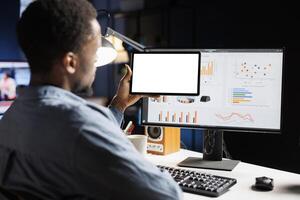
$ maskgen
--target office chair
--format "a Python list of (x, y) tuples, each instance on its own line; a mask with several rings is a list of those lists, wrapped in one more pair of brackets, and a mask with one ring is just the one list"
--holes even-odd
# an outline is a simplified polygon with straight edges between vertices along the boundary
[[(0, 185), (0, 200), (40, 200), (42, 199), (38, 198), (27, 192), (19, 191), (15, 190), (7, 189)], [(7, 166), (9, 166), (12, 159), (15, 155), (15, 151), (6, 147), (0, 146), (0, 158), (2, 166), (1, 164), (0, 167), (0, 180), (2, 180), (4, 175), (5, 175), (5, 171), (7, 168)], [(4, 152), (3, 154), (1, 153)]]

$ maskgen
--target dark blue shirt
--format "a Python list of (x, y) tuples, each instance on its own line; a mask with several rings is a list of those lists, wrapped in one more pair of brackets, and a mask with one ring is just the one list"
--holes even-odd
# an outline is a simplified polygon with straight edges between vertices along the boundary
[(126, 137), (120, 128), (123, 115), (117, 110), (90, 103), (68, 91), (52, 86), (42, 86), (36, 87), (30, 86), (23, 88), (18, 88), (18, 97), (0, 121), (0, 186), (6, 189), (30, 193), (42, 199), (120, 199), (167, 200), (180, 199), (182, 194), (181, 190), (169, 175), (161, 172), (152, 164), (136, 151), (134, 147)]

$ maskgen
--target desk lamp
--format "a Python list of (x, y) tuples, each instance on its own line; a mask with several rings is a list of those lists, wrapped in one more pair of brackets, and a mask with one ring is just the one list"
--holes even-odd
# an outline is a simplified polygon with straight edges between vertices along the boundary
[(105, 37), (101, 36), (101, 47), (97, 49), (96, 56), (97, 56), (97, 60), (95, 64), (97, 68), (98, 67), (103, 66), (110, 63), (114, 60), (115, 60), (117, 56), (117, 52), (112, 43), (109, 42)]
[[(120, 40), (130, 46), (137, 51), (145, 51), (146, 47), (129, 38), (107, 26), (105, 35), (101, 37), (102, 41), (102, 44), (100, 48), (98, 48), (97, 53), (97, 61), (95, 65), (98, 67), (103, 66), (113, 61), (117, 58), (117, 51), (113, 44), (106, 38), (110, 37), (114, 37)], [(109, 19), (110, 19), (110, 15), (108, 11), (104, 10), (99, 10), (98, 13), (101, 12), (105, 13), (105, 16)]]

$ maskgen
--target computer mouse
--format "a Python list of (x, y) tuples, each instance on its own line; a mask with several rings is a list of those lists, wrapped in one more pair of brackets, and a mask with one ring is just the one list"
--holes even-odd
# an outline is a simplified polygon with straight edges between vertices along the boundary
[(264, 177), (258, 177), (257, 176), (256, 181), (254, 185), (254, 188), (257, 190), (266, 191), (270, 191), (272, 190), (274, 186), (274, 182), (272, 178), (267, 177), (263, 176)]

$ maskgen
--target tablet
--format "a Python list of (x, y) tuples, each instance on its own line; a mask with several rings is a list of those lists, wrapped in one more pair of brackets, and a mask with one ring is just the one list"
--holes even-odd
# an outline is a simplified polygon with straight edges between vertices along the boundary
[(132, 75), (130, 93), (135, 94), (171, 95), (184, 95), (195, 96), (199, 95), (200, 85), (200, 62), (201, 56), (200, 51), (157, 51), (153, 52), (136, 52), (131, 54), (131, 65), (133, 74)]

